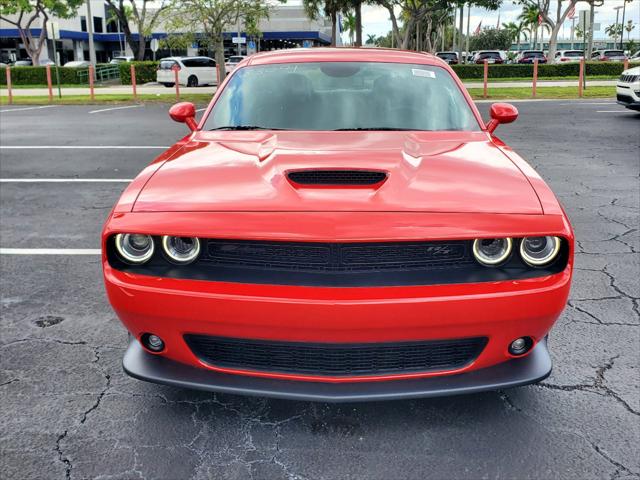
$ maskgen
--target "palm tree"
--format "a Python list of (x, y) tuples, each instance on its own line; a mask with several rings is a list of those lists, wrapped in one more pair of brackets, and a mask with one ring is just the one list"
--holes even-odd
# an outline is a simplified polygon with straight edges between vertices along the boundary
[(624, 28), (628, 34), (628, 41), (630, 41), (630, 36), (631, 32), (635, 29), (635, 25), (634, 25), (632, 20), (628, 20), (627, 24)]
[(339, 13), (344, 10), (346, 4), (344, 0), (303, 0), (303, 4), (307, 17), (313, 20), (317, 19), (320, 11), (322, 10), (324, 14), (331, 19), (332, 27), (331, 46), (336, 46), (336, 35), (338, 16)]
[(378, 40), (376, 35), (374, 34), (368, 34), (367, 37), (366, 44), (376, 45)]
[(520, 49), (520, 42), (521, 36), (524, 36), (525, 40), (527, 40), (527, 36), (525, 32), (526, 28), (524, 23), (522, 22), (517, 23), (513, 22), (503, 23), (503, 28), (507, 31), (510, 36), (512, 41), (516, 39), (517, 45), (517, 51), (521, 50)]
[(540, 10), (537, 6), (533, 5), (525, 5), (521, 13), (518, 17), (518, 19), (527, 26), (528, 30), (532, 33), (533, 39), (533, 44), (532, 46), (534, 50), (538, 41), (538, 21), (540, 14)]
[(356, 31), (356, 18), (354, 14), (348, 11), (343, 18), (342, 29), (348, 33), (349, 37), (350, 45), (354, 46), (354, 38)]
[(623, 26), (620, 24), (611, 24), (605, 28), (605, 33), (610, 36), (614, 40), (614, 44), (617, 44), (617, 39), (619, 35), (623, 34)]

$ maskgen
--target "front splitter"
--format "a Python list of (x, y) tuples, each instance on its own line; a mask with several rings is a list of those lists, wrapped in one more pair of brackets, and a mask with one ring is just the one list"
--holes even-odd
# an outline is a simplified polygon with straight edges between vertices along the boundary
[(523, 358), (516, 358), (491, 367), (458, 374), (414, 379), (368, 382), (334, 383), (294, 381), (228, 374), (190, 366), (147, 353), (134, 338), (130, 343), (123, 360), (123, 368), (128, 375), (141, 380), (183, 388), (242, 395), (322, 402), (349, 402), (394, 400), (467, 394), (526, 385), (538, 382), (549, 376), (552, 366), (546, 339), (538, 343), (530, 354)]

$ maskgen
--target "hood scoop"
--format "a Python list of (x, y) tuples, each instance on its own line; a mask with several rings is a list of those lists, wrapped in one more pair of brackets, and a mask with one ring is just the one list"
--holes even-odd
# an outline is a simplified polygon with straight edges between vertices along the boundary
[(378, 188), (387, 178), (387, 172), (379, 170), (349, 169), (306, 169), (302, 170), (288, 171), (286, 175), (289, 181), (296, 187), (361, 187)]

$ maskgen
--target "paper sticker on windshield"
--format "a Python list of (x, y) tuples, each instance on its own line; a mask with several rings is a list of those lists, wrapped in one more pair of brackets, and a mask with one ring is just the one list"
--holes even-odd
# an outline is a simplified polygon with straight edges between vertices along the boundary
[(436, 78), (435, 72), (434, 72), (430, 70), (416, 69), (412, 69), (412, 74), (415, 76), (429, 78)]

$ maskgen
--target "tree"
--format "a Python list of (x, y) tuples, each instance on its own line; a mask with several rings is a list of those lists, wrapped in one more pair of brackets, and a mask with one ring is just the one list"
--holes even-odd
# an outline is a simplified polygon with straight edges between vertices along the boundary
[(332, 26), (331, 41), (331, 46), (336, 46), (336, 35), (338, 14), (342, 11), (344, 11), (348, 4), (343, 0), (303, 0), (303, 4), (307, 17), (314, 20), (318, 18), (320, 11), (323, 11), (326, 16), (330, 18)]
[(474, 35), (471, 39), (471, 50), (507, 50), (511, 47), (512, 38), (509, 32), (504, 29), (497, 29), (492, 27), (483, 29), (478, 35)]
[(630, 38), (631, 32), (635, 29), (635, 25), (634, 25), (632, 20), (629, 20), (624, 28), (628, 35), (628, 42), (632, 41), (631, 40)]
[(349, 36), (350, 45), (354, 46), (354, 38), (356, 30), (356, 19), (354, 14), (349, 12), (344, 15), (342, 26), (342, 30), (347, 32)]
[(525, 32), (525, 26), (523, 22), (519, 22), (517, 23), (513, 22), (503, 23), (503, 27), (507, 32), (510, 36), (513, 43), (514, 39), (517, 43), (517, 51), (520, 52), (520, 40), (523, 35), (526, 41), (527, 40), (527, 36)]
[[(133, 53), (136, 60), (144, 60), (146, 48), (147, 38), (151, 34), (162, 18), (162, 14), (166, 12), (169, 7), (168, 0), (161, 0), (157, 2), (153, 0), (128, 0), (126, 5), (124, 0), (105, 0), (118, 18), (122, 26), (126, 41)], [(134, 24), (137, 30), (138, 37), (135, 41), (131, 28), (130, 22)], [(155, 9), (149, 10), (149, 4), (154, 5)]]
[(549, 0), (518, 0), (519, 3), (530, 8), (537, 8), (542, 21), (550, 27), (549, 48), (547, 58), (550, 63), (554, 63), (557, 46), (557, 40), (559, 32), (569, 13), (575, 7), (579, 0), (555, 0), (555, 16), (550, 11), (552, 2)]
[[(47, 26), (50, 16), (61, 18), (72, 18), (84, 0), (0, 0), (0, 19), (16, 27), (28, 56), (31, 58), (33, 65), (39, 65), (39, 59), (42, 49), (46, 43)], [(34, 37), (32, 30), (37, 22), (40, 32), (38, 36)]]
[(366, 44), (369, 45), (376, 45), (377, 43), (378, 37), (374, 34), (368, 34), (367, 37)]
[(614, 44), (617, 43), (617, 38), (621, 35), (623, 34), (623, 28), (622, 24), (611, 24), (605, 28), (605, 33), (610, 36), (614, 40)]
[(215, 58), (219, 69), (221, 82), (225, 77), (224, 36), (225, 27), (236, 24), (241, 21), (245, 23), (254, 35), (261, 18), (268, 18), (272, 4), (267, 0), (173, 0), (169, 10), (171, 14), (166, 25), (167, 33), (172, 34), (182, 34), (191, 39), (196, 39), (200, 42), (215, 50)]

